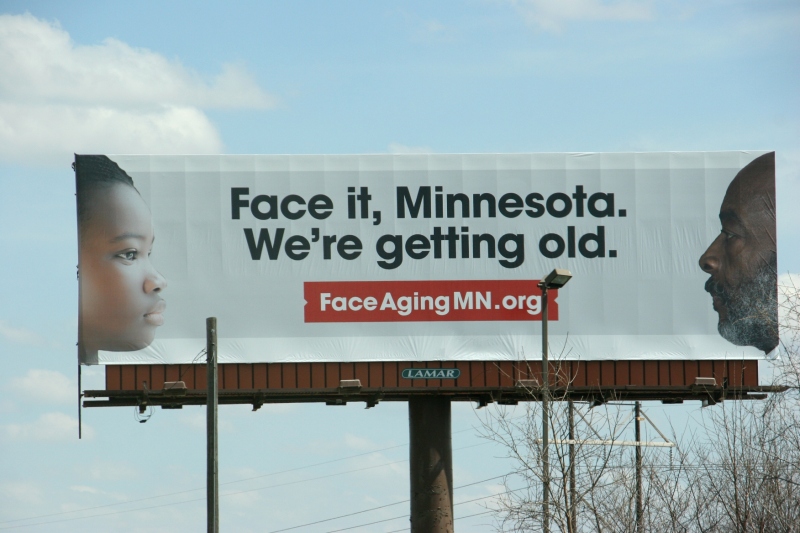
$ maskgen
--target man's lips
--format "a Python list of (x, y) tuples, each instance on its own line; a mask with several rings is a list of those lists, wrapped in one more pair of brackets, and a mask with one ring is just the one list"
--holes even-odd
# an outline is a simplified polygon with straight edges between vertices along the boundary
[(721, 287), (710, 277), (705, 284), (705, 289), (712, 297), (712, 303), (713, 309), (719, 313), (724, 313), (726, 308), (725, 305), (724, 293)]
[(144, 316), (145, 321), (149, 324), (155, 326), (159, 326), (163, 325), (164, 321), (163, 313), (166, 307), (166, 302), (163, 300), (159, 300), (159, 302), (147, 313)]
[(719, 284), (712, 279), (714, 278), (709, 278), (706, 282), (704, 286), (705, 289), (712, 297), (721, 299), (723, 295), (723, 291)]

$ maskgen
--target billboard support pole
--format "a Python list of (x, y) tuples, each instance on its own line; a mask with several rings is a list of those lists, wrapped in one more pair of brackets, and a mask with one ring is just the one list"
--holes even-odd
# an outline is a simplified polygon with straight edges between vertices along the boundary
[(410, 522), (411, 533), (454, 533), (453, 510), (453, 491), (451, 425), (451, 401), (448, 397), (438, 396), (426, 396), (409, 399), (410, 465)]
[(207, 357), (207, 529), (208, 533), (219, 533), (218, 465), (218, 429), (217, 424), (218, 402), (217, 355), (217, 329), (215, 316), (206, 319)]

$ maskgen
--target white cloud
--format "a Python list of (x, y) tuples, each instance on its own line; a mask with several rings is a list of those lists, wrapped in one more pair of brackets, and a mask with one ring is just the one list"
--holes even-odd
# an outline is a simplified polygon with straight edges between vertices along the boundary
[[(36, 421), (25, 423), (0, 425), (0, 434), (4, 434), (7, 439), (15, 440), (58, 441), (77, 440), (78, 434), (78, 419), (59, 412), (42, 414)], [(88, 439), (94, 436), (93, 428), (83, 423), (83, 438)]]
[(615, 20), (619, 21), (648, 20), (654, 18), (654, 11), (650, 2), (640, 2), (629, 0), (606, 1), (602, 0), (510, 0), (510, 2), (524, 18), (527, 23), (546, 31), (560, 32), (566, 22), (581, 20)]
[(0, 157), (11, 160), (30, 160), (42, 158), (47, 162), (71, 162), (73, 153), (175, 153), (179, 154), (218, 153), (222, 151), (222, 143), (216, 130), (202, 111), (191, 107), (160, 106), (155, 109), (128, 110), (120, 108), (46, 104), (34, 105), (0, 103)]
[(429, 154), (434, 152), (431, 148), (422, 146), (410, 146), (394, 142), (391, 142), (388, 147), (389, 153), (394, 154)]
[[(189, 410), (185, 409), (178, 415), (179, 417), (180, 423), (196, 431), (206, 431), (207, 417), (205, 406), (201, 409), (193, 409)], [(221, 432), (234, 432), (234, 424), (229, 420), (225, 418), (220, 418), (218, 421), (218, 430)]]
[(138, 470), (131, 464), (124, 462), (96, 461), (89, 467), (89, 474), (92, 479), (102, 481), (110, 481), (129, 480), (138, 477)]
[(377, 447), (374, 442), (364, 438), (348, 433), (346, 433), (344, 437), (345, 439), (345, 446), (350, 449), (354, 450), (363, 451), (368, 451), (376, 449)]
[(74, 485), (69, 487), (70, 490), (81, 493), (95, 494), (99, 494), (102, 492), (97, 489), (93, 487), (80, 485)]
[(35, 332), (22, 328), (13, 326), (9, 324), (4, 320), (0, 320), (0, 336), (11, 342), (27, 345), (41, 347), (47, 344), (45, 340)]
[[(778, 227), (779, 240), (788, 239), (794, 239), (800, 236), (800, 210), (795, 208), (793, 200), (800, 195), (800, 150), (792, 147), (785, 149), (776, 149), (776, 172)], [(789, 138), (795, 138), (800, 132), (800, 126), (789, 130)], [(782, 252), (779, 247), (779, 258)]]
[(39, 485), (31, 482), (0, 482), (0, 495), (4, 502), (13, 502), (31, 504), (39, 504), (44, 500), (43, 493)]
[(222, 151), (222, 143), (216, 130), (201, 109), (214, 108), (267, 109), (275, 105), (275, 98), (263, 91), (241, 65), (228, 65), (210, 82), (178, 63), (146, 49), (134, 48), (118, 40), (107, 39), (101, 45), (77, 45), (57, 23), (40, 20), (29, 14), (21, 15), (0, 15), (0, 159), (29, 161), (62, 161), (74, 152), (139, 153), (216, 153)]
[(30, 400), (41, 403), (69, 404), (77, 402), (77, 387), (75, 383), (62, 373), (56, 371), (32, 369), (24, 376), (12, 378), (9, 385), (10, 390)]
[(221, 496), (225, 498), (225, 502), (239, 508), (251, 508), (263, 506), (262, 498), (261, 495), (254, 491), (246, 492), (237, 492), (233, 491), (229, 493), (222, 493)]

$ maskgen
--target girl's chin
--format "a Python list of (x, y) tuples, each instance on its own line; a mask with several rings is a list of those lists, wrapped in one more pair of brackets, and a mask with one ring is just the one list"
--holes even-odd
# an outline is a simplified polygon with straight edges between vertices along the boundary
[(147, 328), (151, 330), (150, 335), (145, 335), (135, 338), (129, 338), (124, 340), (118, 338), (97, 344), (97, 349), (102, 351), (117, 352), (127, 352), (138, 351), (146, 348), (151, 344), (154, 339), (154, 328)]

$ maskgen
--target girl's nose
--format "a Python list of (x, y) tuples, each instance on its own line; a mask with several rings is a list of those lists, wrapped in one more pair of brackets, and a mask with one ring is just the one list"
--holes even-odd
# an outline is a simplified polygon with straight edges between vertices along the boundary
[(166, 280), (159, 272), (152, 268), (148, 274), (145, 279), (144, 286), (145, 293), (158, 292), (166, 288), (167, 284)]

